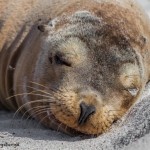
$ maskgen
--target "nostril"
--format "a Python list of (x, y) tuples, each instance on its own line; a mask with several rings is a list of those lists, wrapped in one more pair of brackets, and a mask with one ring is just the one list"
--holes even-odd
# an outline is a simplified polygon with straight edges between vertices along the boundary
[(96, 112), (96, 110), (95, 106), (90, 106), (86, 104), (83, 102), (80, 104), (80, 116), (78, 122), (79, 125), (81, 125), (85, 123), (89, 117), (91, 115)]

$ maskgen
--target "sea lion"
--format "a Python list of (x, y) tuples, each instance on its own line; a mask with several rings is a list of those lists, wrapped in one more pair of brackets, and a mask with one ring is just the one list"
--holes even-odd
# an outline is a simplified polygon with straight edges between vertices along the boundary
[(150, 77), (150, 22), (145, 14), (134, 1), (130, 0), (37, 0), (10, 0), (6, 1), (0, 1), (0, 93), (0, 98), (1, 106), (10, 109), (16, 110), (35, 118), (45, 125), (49, 127), (69, 134), (82, 133), (90, 135), (99, 135), (107, 131), (114, 121), (122, 117), (125, 113), (141, 95), (144, 88)]

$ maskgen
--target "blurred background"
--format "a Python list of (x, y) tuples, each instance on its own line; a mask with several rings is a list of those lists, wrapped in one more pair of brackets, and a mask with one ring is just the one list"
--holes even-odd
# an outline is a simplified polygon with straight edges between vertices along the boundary
[(141, 5), (144, 9), (145, 9), (149, 16), (150, 18), (150, 0), (135, 0), (138, 1)]

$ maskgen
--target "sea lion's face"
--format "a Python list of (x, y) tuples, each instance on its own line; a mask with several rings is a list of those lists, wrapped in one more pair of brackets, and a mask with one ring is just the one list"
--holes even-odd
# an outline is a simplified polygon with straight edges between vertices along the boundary
[(51, 27), (43, 38), (44, 39), (41, 43), (41, 53), (35, 69), (35, 81), (47, 87), (46, 90), (51, 96), (47, 105), (49, 108), (47, 113), (53, 115), (53, 117), (61, 123), (66, 126), (86, 134), (102, 134), (110, 125), (124, 114), (134, 102), (140, 94), (142, 86), (142, 78), (141, 69), (134, 49), (127, 38), (123, 34), (118, 31), (112, 31), (112, 28), (108, 24), (97, 18), (90, 18), (90, 14), (86, 14), (87, 20), (90, 19), (88, 23), (82, 15), (77, 14), (73, 16), (72, 23), (59, 24), (54, 27)]

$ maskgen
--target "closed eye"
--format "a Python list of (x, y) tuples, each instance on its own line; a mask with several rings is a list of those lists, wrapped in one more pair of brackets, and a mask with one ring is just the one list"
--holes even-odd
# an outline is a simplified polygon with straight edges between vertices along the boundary
[(64, 60), (60, 57), (56, 55), (55, 55), (54, 59), (56, 64), (60, 65), (64, 65), (70, 67), (71, 67), (71, 63), (70, 63), (65, 60)]

